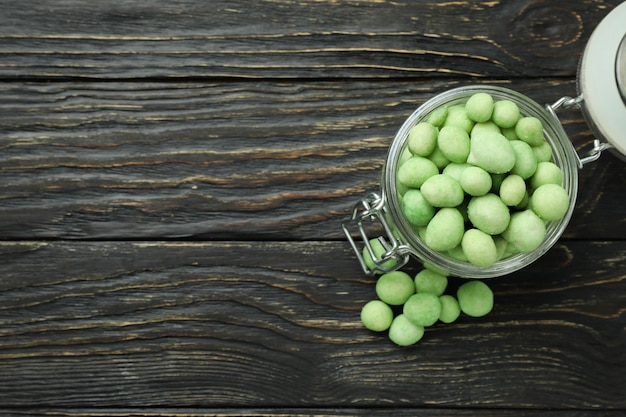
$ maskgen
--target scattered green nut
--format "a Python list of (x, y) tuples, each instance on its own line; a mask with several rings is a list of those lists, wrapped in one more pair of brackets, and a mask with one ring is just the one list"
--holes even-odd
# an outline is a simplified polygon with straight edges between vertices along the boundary
[(468, 204), (468, 216), (471, 223), (478, 229), (490, 235), (496, 235), (501, 233), (508, 227), (511, 216), (509, 208), (505, 205), (499, 197), (492, 192), (483, 196), (473, 197)]
[(426, 292), (434, 294), (438, 296), (442, 295), (445, 291), (448, 284), (448, 280), (447, 276), (428, 269), (424, 269), (417, 273), (414, 279), (414, 286), (417, 293)]
[(492, 189), (492, 178), (490, 174), (482, 168), (475, 166), (470, 166), (463, 170), (460, 180), (460, 184), (463, 190), (468, 194), (472, 196), (479, 196), (487, 194)]
[(362, 322), (366, 328), (373, 331), (380, 332), (387, 330), (393, 322), (393, 312), (390, 306), (380, 300), (372, 300), (365, 304), (362, 309), (360, 317)]
[(435, 215), (426, 227), (424, 239), (427, 246), (434, 250), (444, 252), (449, 250), (460, 244), (464, 233), (464, 220), (459, 210), (455, 208), (441, 208)]
[(471, 132), (475, 122), (469, 118), (465, 110), (465, 105), (460, 104), (448, 107), (448, 114), (443, 126), (456, 126), (464, 129), (467, 133)]
[(520, 111), (518, 106), (516, 103), (509, 100), (500, 100), (495, 102), (492, 116), (492, 121), (502, 128), (511, 128), (515, 126), (520, 117)]
[(456, 298), (451, 295), (448, 294), (440, 296), (441, 310), (439, 320), (443, 322), (448, 324), (453, 322), (457, 320), (460, 315), (461, 310), (458, 302)]
[(541, 144), (544, 140), (543, 131), (543, 126), (541, 122), (538, 118), (530, 116), (522, 117), (517, 123), (515, 127), (515, 131), (519, 139), (527, 143), (532, 146), (537, 146)]
[(462, 239), (461, 245), (464, 253), (470, 263), (479, 267), (488, 267), (494, 264), (498, 259), (498, 252), (492, 236), (477, 229), (468, 229), (465, 233)]
[(482, 131), (477, 134), (472, 136), (470, 143), (470, 152), (466, 162), (480, 167), (491, 173), (504, 173), (510, 171), (515, 164), (515, 152), (509, 141), (501, 134), (489, 131)]
[(555, 184), (544, 184), (537, 188), (530, 197), (532, 210), (542, 219), (548, 221), (558, 220), (564, 217), (569, 207), (569, 196), (567, 192), (562, 186)]
[(464, 283), (457, 289), (457, 298), (461, 311), (466, 314), (473, 317), (481, 317), (492, 311), (494, 303), (494, 296), (492, 290), (482, 281), (475, 280)]
[(454, 125), (442, 127), (437, 138), (437, 145), (443, 154), (449, 161), (457, 163), (464, 163), (467, 159), (470, 149), (470, 139), (468, 133), (463, 128)]
[(451, 177), (445, 174), (438, 174), (428, 178), (422, 185), (420, 189), (425, 199), (434, 207), (455, 207), (462, 203), (464, 197), (464, 193), (462, 188), (458, 181)]
[(409, 346), (418, 342), (424, 336), (424, 327), (412, 323), (404, 314), (400, 314), (394, 318), (389, 328), (389, 339), (394, 343), (400, 346)]
[(429, 159), (419, 156), (413, 156), (405, 162), (398, 168), (397, 177), (398, 181), (407, 186), (413, 188), (420, 188), (425, 181), (432, 176), (437, 175), (439, 171), (438, 167)]
[(413, 295), (404, 303), (403, 310), (403, 314), (414, 324), (425, 327), (433, 325), (439, 318), (441, 311), (441, 303), (437, 295), (425, 292), (423, 293), (417, 293)]
[(528, 209), (523, 211), (512, 214), (508, 227), (502, 232), (502, 236), (517, 250), (525, 253), (530, 252), (538, 248), (545, 239), (546, 231), (544, 221), (531, 210)]
[(512, 174), (504, 178), (500, 186), (499, 195), (502, 202), (508, 206), (514, 207), (521, 203), (527, 194), (527, 187), (524, 180), (520, 175)]
[(421, 122), (413, 126), (409, 131), (407, 140), (408, 148), (414, 155), (427, 156), (431, 154), (437, 145), (437, 141), (438, 131), (436, 127), (429, 123), (425, 122)]
[(557, 165), (552, 162), (539, 162), (534, 175), (530, 179), (530, 183), (532, 188), (536, 189), (545, 184), (555, 184), (559, 185), (562, 184), (563, 178), (563, 172)]
[(491, 119), (494, 108), (494, 102), (491, 94), (480, 92), (472, 95), (467, 101), (465, 105), (465, 110), (469, 118), (475, 122), (485, 122)]
[(532, 147), (525, 142), (520, 140), (514, 140), (509, 142), (513, 148), (516, 156), (516, 160), (514, 165), (510, 172), (510, 173), (518, 175), (524, 179), (530, 178), (536, 171), (538, 163), (534, 152), (533, 151)]
[(409, 222), (414, 226), (426, 226), (435, 214), (435, 208), (425, 199), (420, 190), (416, 189), (410, 189), (404, 193), (402, 201), (402, 211)]
[(406, 273), (401, 271), (392, 271), (382, 275), (377, 279), (375, 290), (379, 299), (389, 305), (395, 306), (404, 304), (409, 297), (415, 293), (415, 287), (413, 279)]

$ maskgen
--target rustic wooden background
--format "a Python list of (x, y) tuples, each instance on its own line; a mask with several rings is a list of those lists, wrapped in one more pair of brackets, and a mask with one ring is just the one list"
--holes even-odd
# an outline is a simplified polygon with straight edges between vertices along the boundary
[[(374, 295), (373, 280), (363, 275), (339, 227), (363, 193), (377, 189), (387, 149), (402, 121), (425, 100), (452, 87), (480, 83), (508, 86), (546, 104), (576, 94), (577, 65), (592, 30), (620, 1), (408, 1), (261, 0), (257, 1), (125, 0), (0, 0), (0, 412), (4, 415), (109, 416), (201, 415), (324, 416), (623, 416), (626, 410), (626, 221), (624, 216), (626, 164), (610, 152), (581, 169), (579, 198), (574, 216), (561, 241), (539, 262), (517, 273), (489, 281), (496, 295), (496, 308), (490, 316), (430, 327), (420, 345), (401, 349), (361, 326), (358, 311)], [(579, 111), (566, 109), (559, 114), (576, 148), (584, 155), (594, 140)]]

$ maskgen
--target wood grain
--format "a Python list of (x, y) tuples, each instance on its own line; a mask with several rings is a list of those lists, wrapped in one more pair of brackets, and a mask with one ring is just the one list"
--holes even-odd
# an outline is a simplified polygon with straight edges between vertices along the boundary
[[(167, 83), (20, 83), (0, 84), (0, 111), (4, 117), (0, 132), (0, 236), (6, 239), (155, 239), (168, 238), (223, 239), (342, 239), (339, 222), (347, 217), (352, 207), (368, 191), (379, 189), (381, 169), (391, 140), (406, 117), (425, 101), (443, 90), (467, 84), (459, 81), (361, 82)], [(625, 165), (609, 153), (580, 171), (580, 194), (574, 217), (565, 235), (574, 238), (621, 238), (626, 235), (626, 225), (621, 204), (626, 183)], [(555, 79), (489, 82), (522, 91), (540, 103), (550, 103), (565, 95), (576, 95), (575, 83)], [(579, 111), (569, 110), (559, 114), (580, 154), (586, 153), (593, 138)]]
[(242, 1), (166, 1), (146, 0), (137, 5), (121, 0), (94, 2), (55, 1), (23, 0), (17, 8), (9, 1), (0, 2), (3, 12), (0, 17), (0, 77), (13, 79), (18, 77), (51, 79), (68, 77), (110, 79), (209, 77), (249, 78), (404, 77), (464, 77), (575, 76), (578, 61), (588, 38), (601, 19), (622, 0), (564, 2), (556, 3), (539, 0), (426, 2), (405, 0), (390, 2), (368, 1), (343, 2), (329, 1)]
[[(221, 243), (157, 242), (0, 242), (0, 374), (0, 403), (7, 407), (124, 407), (131, 403), (144, 407), (170, 406), (191, 407), (390, 407), (454, 406), (463, 408), (617, 410), (626, 408), (623, 395), (626, 333), (624, 309), (626, 302), (626, 245), (622, 242), (571, 242), (558, 245), (536, 264), (513, 275), (489, 281), (497, 297), (494, 312), (481, 319), (462, 317), (454, 325), (437, 325), (428, 329), (422, 343), (402, 350), (381, 335), (365, 330), (359, 322), (359, 308), (374, 295), (373, 281), (362, 276), (345, 242), (225, 242)], [(461, 282), (451, 279), (450, 292)]]

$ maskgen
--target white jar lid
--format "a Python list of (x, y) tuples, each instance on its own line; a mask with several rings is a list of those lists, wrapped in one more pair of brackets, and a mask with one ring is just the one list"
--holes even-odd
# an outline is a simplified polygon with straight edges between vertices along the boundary
[(579, 88), (583, 98), (583, 109), (589, 126), (598, 137), (607, 141), (622, 155), (626, 155), (626, 1), (611, 11), (600, 23), (590, 37), (582, 57), (578, 78)]

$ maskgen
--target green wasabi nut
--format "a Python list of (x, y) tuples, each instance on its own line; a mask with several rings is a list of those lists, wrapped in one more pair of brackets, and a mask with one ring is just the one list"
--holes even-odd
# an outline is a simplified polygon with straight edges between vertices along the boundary
[(380, 300), (372, 300), (363, 306), (360, 316), (362, 322), (366, 328), (372, 331), (381, 332), (387, 330), (390, 326), (393, 320), (393, 312), (390, 306)]
[(479, 196), (487, 194), (492, 189), (492, 178), (490, 174), (482, 168), (475, 166), (470, 166), (463, 171), (461, 176), (460, 183), (463, 190), (468, 194), (472, 196)]
[(543, 134), (543, 127), (541, 121), (535, 117), (527, 116), (520, 119), (515, 126), (515, 131), (519, 139), (527, 143), (532, 146), (538, 146), (545, 140)]
[(515, 127), (510, 127), (512, 128), (502, 128), (501, 130), (501, 134), (511, 141), (512, 140), (520, 140), (515, 132)]
[(461, 310), (457, 299), (450, 295), (443, 295), (439, 298), (442, 307), (439, 319), (441, 322), (449, 324), (457, 320), (460, 315)]
[(486, 122), (491, 118), (494, 107), (494, 102), (491, 94), (480, 92), (472, 95), (465, 104), (465, 110), (469, 118), (475, 122)]
[(513, 148), (516, 156), (516, 160), (514, 165), (510, 172), (518, 175), (524, 179), (528, 179), (535, 173), (538, 164), (532, 148), (526, 142), (518, 140), (514, 140), (509, 142)]
[(527, 189), (520, 203), (518, 203), (515, 207), (516, 210), (524, 210), (528, 208), (530, 199), (529, 194)]
[(402, 210), (405, 216), (411, 225), (420, 227), (421, 226), (426, 226), (435, 214), (435, 208), (425, 199), (420, 190), (414, 189), (409, 189), (404, 195), (402, 201)]
[(507, 173), (495, 174), (491, 173), (492, 182), (492, 186), (491, 191), (496, 194), (498, 195), (501, 184), (508, 174)]
[(501, 100), (494, 103), (494, 107), (492, 117), (493, 122), (502, 128), (510, 128), (515, 126), (520, 117), (520, 112), (519, 108), (516, 103), (508, 100)]
[(424, 236), (424, 240), (427, 246), (436, 251), (444, 252), (449, 250), (460, 244), (464, 231), (464, 221), (462, 216), (458, 209), (454, 208), (441, 208), (435, 215), (426, 227)]
[(515, 164), (516, 158), (514, 150), (508, 139), (499, 133), (487, 131), (484, 131), (472, 136), (470, 143), (470, 153), (467, 160), (468, 163), (478, 166), (491, 173), (504, 173), (510, 171)]
[(542, 219), (548, 221), (558, 220), (564, 217), (569, 207), (569, 196), (567, 192), (562, 186), (555, 184), (544, 184), (537, 188), (530, 197), (532, 210)]
[(408, 147), (405, 147), (398, 161), (398, 166), (400, 166), (405, 162), (410, 159), (413, 155), (409, 149)]
[(468, 133), (470, 133), (473, 127), (475, 122), (470, 119), (467, 114), (465, 110), (465, 105), (461, 104), (448, 107), (448, 114), (445, 122), (442, 126), (455, 126), (459, 127), (463, 129)]
[(439, 170), (435, 164), (429, 159), (419, 156), (413, 156), (400, 166), (397, 173), (397, 180), (408, 187), (415, 188), (420, 188), (425, 181), (430, 177), (438, 174)]
[[(378, 239), (370, 239), (369, 243), (376, 258), (380, 260), (387, 251)], [(373, 270), (377, 266), (372, 257), (367, 247), (363, 247), (362, 254), (363, 259), (366, 266), (371, 270)], [(384, 262), (380, 265), (385, 268), (391, 268), (397, 262), (393, 259), (390, 259)], [(381, 273), (378, 270), (377, 273)]]
[(483, 196), (473, 197), (468, 204), (468, 216), (470, 221), (474, 227), (490, 235), (496, 235), (501, 233), (508, 227), (511, 216), (509, 209), (497, 195), (490, 193)]
[(376, 293), (379, 299), (389, 305), (395, 306), (404, 304), (409, 297), (415, 293), (415, 287), (413, 279), (406, 273), (401, 271), (393, 271), (381, 275), (376, 282)]
[(470, 149), (470, 139), (468, 133), (460, 127), (456, 126), (443, 126), (439, 132), (437, 143), (438, 147), (447, 159), (456, 163), (464, 163), (467, 159)]
[(438, 131), (436, 127), (429, 123), (422, 122), (413, 126), (409, 131), (407, 141), (409, 150), (415, 155), (423, 156), (427, 156), (432, 153), (436, 146)]
[(415, 291), (419, 293), (422, 292), (426, 292), (434, 294), (438, 296), (442, 295), (446, 290), (448, 283), (448, 279), (446, 275), (428, 269), (424, 269), (417, 273), (414, 279), (414, 283)]
[(403, 314), (414, 324), (425, 327), (433, 325), (439, 318), (441, 311), (441, 304), (437, 295), (425, 292), (423, 293), (417, 293), (413, 295), (404, 303), (403, 310)]
[(505, 205), (514, 207), (521, 203), (527, 193), (526, 183), (520, 175), (511, 174), (504, 179), (500, 187), (499, 194), (500, 198)]
[(467, 258), (463, 252), (461, 245), (459, 245), (446, 252), (447, 256), (448, 256), (456, 260), (463, 262), (468, 262)]
[(491, 131), (497, 133), (502, 133), (501, 128), (492, 121), (490, 119), (489, 121), (483, 122), (479, 122), (474, 125), (470, 134), (474, 135), (481, 132), (482, 131)]
[(457, 181), (460, 181), (462, 172), (467, 168), (471, 166), (473, 166), (466, 163), (453, 163), (453, 162), (449, 164), (443, 169), (442, 174), (445, 174), (453, 178)]
[(442, 169), (446, 167), (450, 162), (445, 156), (439, 148), (440, 147), (436, 147), (434, 151), (428, 156), (428, 159), (432, 161), (436, 166), (438, 169)]
[(463, 189), (459, 183), (451, 177), (445, 174), (437, 174), (427, 179), (421, 186), (421, 191), (425, 199), (434, 207), (456, 207), (463, 201), (464, 197)]
[(557, 165), (552, 162), (539, 162), (534, 175), (530, 179), (530, 184), (533, 189), (535, 189), (545, 184), (555, 184), (559, 185), (562, 184), (563, 178), (563, 172)]
[(424, 327), (422, 326), (416, 325), (409, 320), (403, 313), (394, 318), (389, 329), (389, 339), (394, 343), (400, 346), (409, 346), (418, 342), (424, 336)]
[(457, 297), (460, 308), (462, 312), (472, 317), (482, 317), (492, 311), (494, 303), (494, 296), (492, 291), (484, 282), (475, 280), (462, 284), (457, 291)]
[(493, 239), (496, 247), (497, 253), (497, 259), (500, 260), (505, 258), (505, 255), (507, 250), (508, 242), (500, 235), (496, 235), (498, 236), (493, 236)]
[(546, 230), (544, 221), (531, 210), (529, 209), (512, 214), (511, 219), (508, 226), (502, 235), (518, 252), (531, 252), (539, 247), (545, 239), (546, 235)]
[(442, 106), (430, 113), (426, 121), (436, 127), (441, 127), (444, 123), (447, 117), (448, 112), (448, 108), (446, 106)]
[(532, 147), (533, 152), (538, 163), (539, 162), (548, 162), (552, 160), (552, 148), (548, 142), (545, 139), (540, 145)]
[(463, 251), (469, 262), (474, 265), (485, 268), (494, 264), (498, 259), (498, 252), (493, 238), (488, 234), (476, 229), (468, 229), (464, 235), (461, 244)]

